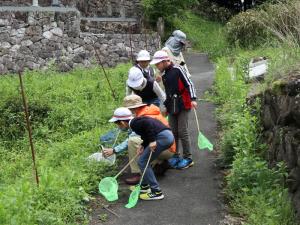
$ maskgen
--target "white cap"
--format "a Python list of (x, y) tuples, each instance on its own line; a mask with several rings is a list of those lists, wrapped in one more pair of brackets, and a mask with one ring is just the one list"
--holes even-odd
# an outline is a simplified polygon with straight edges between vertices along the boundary
[(114, 112), (114, 113), (113, 117), (109, 120), (109, 122), (113, 122), (120, 121), (129, 120), (133, 119), (133, 117), (131, 111), (127, 108), (123, 107), (119, 107), (121, 108), (117, 108)]
[(180, 30), (175, 30), (172, 35), (176, 38), (175, 39), (183, 44), (186, 44), (186, 34)]
[(129, 71), (127, 82), (127, 85), (132, 88), (136, 88), (141, 86), (143, 82), (144, 78), (144, 76), (142, 72), (139, 68), (135, 67), (132, 67)]
[(149, 63), (152, 65), (158, 64), (159, 63), (163, 61), (170, 60), (170, 59), (167, 52), (161, 50), (156, 52), (155, 53), (151, 62)]
[(149, 52), (145, 50), (142, 50), (138, 53), (136, 61), (150, 61), (151, 59), (150, 54)]

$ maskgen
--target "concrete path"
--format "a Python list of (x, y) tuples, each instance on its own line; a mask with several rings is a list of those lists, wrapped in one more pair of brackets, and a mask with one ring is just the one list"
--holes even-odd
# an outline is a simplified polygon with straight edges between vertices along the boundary
[[(217, 170), (214, 166), (215, 153), (201, 152), (197, 149), (197, 131), (195, 118), (193, 112), (190, 115), (190, 131), (192, 139), (192, 146), (194, 146), (193, 155), (195, 163), (194, 167), (182, 171), (176, 170), (171, 170), (167, 171), (166, 176), (159, 179), (160, 184), (165, 196), (165, 200), (146, 202), (140, 200), (136, 208), (132, 209), (127, 209), (123, 207), (127, 202), (129, 192), (123, 195), (119, 201), (111, 209), (115, 211), (120, 217), (119, 218), (106, 211), (108, 215), (108, 221), (104, 223), (99, 221), (92, 220), (91, 224), (124, 225), (218, 225), (222, 218), (222, 205), (218, 197), (220, 191), (219, 186), (220, 177)], [(208, 60), (206, 55), (190, 53), (186, 55), (187, 65), (192, 75), (192, 79), (196, 87), (198, 97), (202, 98), (205, 91), (211, 87), (214, 77), (214, 67)], [(198, 109), (201, 131), (215, 144), (216, 132), (216, 122), (213, 115), (215, 108), (211, 103), (200, 101)]]

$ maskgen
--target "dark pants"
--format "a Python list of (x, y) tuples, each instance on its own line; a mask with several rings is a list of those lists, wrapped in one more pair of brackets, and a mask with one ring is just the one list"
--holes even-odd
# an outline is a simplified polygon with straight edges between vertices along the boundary
[(188, 129), (188, 121), (190, 110), (184, 110), (179, 113), (180, 114), (175, 115), (171, 115), (171, 113), (168, 117), (170, 126), (174, 135), (176, 143), (176, 154), (179, 155), (179, 140), (181, 140), (181, 142), (183, 150), (183, 157), (186, 158), (191, 158), (191, 147), (189, 134)]
[[(162, 152), (166, 150), (172, 145), (174, 141), (174, 137), (171, 131), (169, 130), (165, 130), (161, 132), (156, 136), (156, 138), (157, 146), (155, 150), (152, 155), (150, 162), (151, 162), (157, 158), (161, 153)], [(150, 184), (151, 190), (157, 191), (161, 189), (160, 188), (155, 176), (153, 170), (150, 165), (146, 168), (146, 170), (142, 183), (144, 185)], [(150, 149), (148, 145), (144, 150), (139, 159), (138, 164), (142, 172), (145, 168), (150, 154)]]

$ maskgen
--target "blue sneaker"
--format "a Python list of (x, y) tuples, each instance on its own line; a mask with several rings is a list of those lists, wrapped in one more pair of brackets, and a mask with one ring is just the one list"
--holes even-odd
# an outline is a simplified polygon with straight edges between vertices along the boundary
[(181, 161), (181, 158), (178, 156), (174, 156), (168, 160), (168, 162), (171, 168), (175, 168), (173, 169), (177, 168), (177, 164)]
[(178, 163), (176, 168), (179, 169), (186, 169), (194, 165), (194, 163), (192, 159), (188, 158), (185, 158), (181, 159)]

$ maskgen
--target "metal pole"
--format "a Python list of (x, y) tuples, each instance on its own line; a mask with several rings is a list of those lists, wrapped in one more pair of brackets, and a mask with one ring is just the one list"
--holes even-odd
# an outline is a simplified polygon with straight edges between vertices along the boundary
[(115, 101), (117, 100), (115, 93), (112, 87), (109, 79), (105, 70), (102, 62), (98, 52), (99, 51), (95, 50), (96, 56), (101, 67), (108, 83), (112, 93), (112, 95)]
[(32, 132), (31, 127), (28, 110), (28, 107), (25, 95), (23, 83), (22, 77), (22, 73), (20, 71), (19, 74), (19, 78), (20, 82), (21, 92), (23, 103), (24, 111), (26, 122), (29, 139), (31, 149), (33, 165), (33, 169), (35, 174), (35, 178), (37, 186), (39, 186), (39, 179), (38, 174), (35, 157), (35, 151), (32, 138)]

